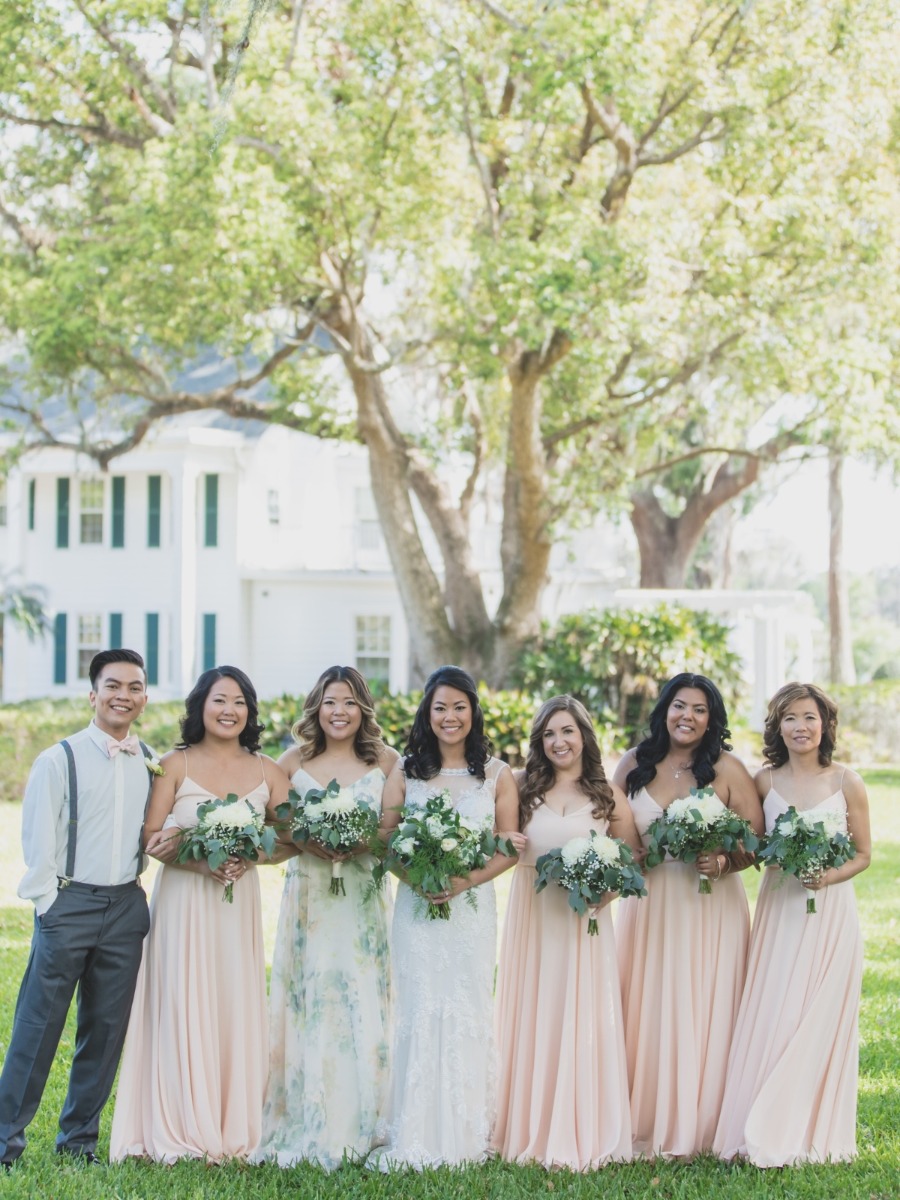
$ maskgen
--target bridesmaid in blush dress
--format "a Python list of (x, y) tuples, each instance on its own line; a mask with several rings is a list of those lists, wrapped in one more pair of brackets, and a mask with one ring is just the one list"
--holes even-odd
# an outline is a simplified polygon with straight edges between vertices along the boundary
[[(334, 1170), (347, 1157), (365, 1157), (374, 1145), (376, 1128), (386, 1102), (388, 1079), (389, 1004), (388, 907), (387, 890), (371, 893), (372, 856), (362, 845), (356, 854), (339, 854), (310, 841), (287, 866), (272, 967), (270, 1003), (269, 1073), (263, 1117), (263, 1140), (258, 1157), (288, 1166), (305, 1159)], [(324, 672), (306, 697), (303, 714), (292, 731), (297, 743), (278, 760), (300, 795), (337, 779), (343, 793), (380, 815), (385, 778), (399, 755), (383, 743), (367, 682), (354, 667), (334, 666)], [(333, 860), (343, 861), (344, 896), (330, 893)]]
[[(146, 850), (162, 861), (150, 907), (151, 921), (133, 1003), (119, 1079), (112, 1129), (110, 1158), (145, 1157), (167, 1163), (188, 1157), (217, 1162), (250, 1156), (260, 1138), (266, 1055), (265, 968), (259, 882), (254, 864), (234, 857), (213, 872), (205, 861), (175, 863), (179, 833), (196, 823), (199, 804), (236, 793), (261, 813), (287, 798), (288, 779), (274, 761), (258, 752), (260, 733), (256, 694), (248, 677), (236, 667), (220, 666), (202, 674), (187, 699), (180, 746), (161, 759), (164, 774), (155, 780), (145, 824)], [(233, 904), (223, 903), (223, 886), (233, 883)]]
[[(744, 980), (749, 932), (749, 910), (743, 884), (732, 872), (749, 864), (750, 857), (708, 853), (692, 865), (669, 859), (645, 874), (648, 896), (620, 901), (616, 929), (630, 1087), (634, 1154), (688, 1158), (711, 1149), (720, 1112), (732, 1035)], [(663, 687), (650, 718), (650, 736), (622, 757), (613, 780), (627, 792), (640, 836), (673, 800), (686, 796), (692, 787), (712, 786), (720, 800), (749, 822), (756, 833), (762, 833), (762, 810), (750, 775), (728, 746), (727, 714), (719, 690), (705, 676), (680, 673)], [(698, 872), (713, 880), (711, 896), (698, 894)]]
[[(858, 1014), (863, 956), (852, 878), (868, 867), (872, 853), (865, 785), (855, 772), (832, 761), (838, 713), (833, 701), (814, 684), (790, 683), (780, 689), (769, 704), (764, 741), (766, 766), (755, 777), (768, 829), (789, 806), (824, 817), (832, 814), (853, 837), (857, 856), (841, 866), (802, 882), (774, 867), (766, 870), (757, 905), (748, 960), (747, 980), (735, 1031), (722, 1110), (714, 1148), (722, 1158), (746, 1157), (758, 1167), (778, 1167), (797, 1163), (848, 1160), (855, 1156), (858, 1059)], [(807, 914), (804, 885), (816, 893), (816, 914)]]
[(631, 1158), (631, 1128), (626, 1060), (614, 934), (606, 896), (598, 913), (599, 935), (587, 935), (587, 922), (570, 908), (566, 892), (554, 885), (535, 894), (535, 863), (539, 856), (593, 830), (623, 839), (635, 852), (640, 847), (632, 815), (623, 792), (607, 782), (590, 716), (579, 701), (565, 694), (548, 700), (534, 717), (526, 769), (517, 773), (523, 841), (511, 888), (499, 966), (496, 1022), (500, 1061), (497, 1121), (493, 1137), (494, 1148), (506, 1159), (582, 1171)]

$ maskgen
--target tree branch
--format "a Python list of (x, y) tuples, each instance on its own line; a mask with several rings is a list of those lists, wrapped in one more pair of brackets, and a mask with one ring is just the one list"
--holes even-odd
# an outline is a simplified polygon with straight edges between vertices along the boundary
[(74, 0), (75, 6), (84, 18), (113, 51), (138, 84), (140, 89), (147, 92), (156, 102), (166, 122), (175, 125), (176, 111), (172, 100), (153, 78), (146, 66), (134, 53), (133, 49), (114, 35), (104, 20), (93, 17), (85, 0)]
[(99, 140), (121, 145), (131, 149), (143, 149), (147, 139), (125, 133), (105, 121), (92, 125), (66, 122), (53, 118), (42, 119), (34, 117), (25, 117), (17, 115), (0, 106), (0, 117), (16, 125), (54, 131), (66, 134), (73, 134), (88, 142)]

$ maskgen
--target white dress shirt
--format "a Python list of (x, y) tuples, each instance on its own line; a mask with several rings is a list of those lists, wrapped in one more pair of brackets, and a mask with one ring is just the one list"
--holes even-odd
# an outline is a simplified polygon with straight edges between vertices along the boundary
[[(111, 759), (108, 749), (108, 736), (93, 723), (68, 738), (75, 760), (78, 793), (76, 858), (73, 877), (77, 882), (108, 886), (122, 884), (134, 880), (147, 863), (139, 848), (150, 779), (143, 754), (118, 753)], [(56, 898), (59, 878), (65, 875), (69, 824), (68, 764), (64, 749), (58, 744), (42, 752), (34, 762), (23, 797), (22, 844), (27, 869), (18, 889), (19, 897), (34, 902), (36, 914), (41, 917)]]

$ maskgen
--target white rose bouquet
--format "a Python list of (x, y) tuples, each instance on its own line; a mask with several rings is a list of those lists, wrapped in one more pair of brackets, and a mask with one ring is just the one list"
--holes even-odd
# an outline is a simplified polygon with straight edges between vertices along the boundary
[[(749, 852), (755, 851), (760, 843), (748, 823), (720, 801), (711, 787), (692, 788), (688, 796), (671, 802), (662, 816), (650, 824), (647, 831), (645, 865), (648, 869), (658, 865), (663, 861), (667, 852), (674, 858), (687, 863), (694, 863), (700, 855), (713, 850), (721, 850), (727, 853), (742, 848)], [(711, 894), (711, 881), (705, 877), (700, 877), (699, 894)]]
[[(336, 853), (345, 854), (354, 850), (361, 844), (370, 846), (376, 837), (379, 823), (378, 814), (369, 799), (363, 795), (356, 796), (351, 788), (342, 788), (333, 778), (325, 788), (312, 788), (302, 796), (293, 790), (289, 792), (289, 799), (275, 809), (276, 817), (284, 822), (295, 842), (315, 841)], [(331, 895), (346, 895), (343, 877), (344, 862), (333, 860), (330, 887)]]
[[(759, 857), (766, 865), (780, 867), (784, 875), (796, 875), (802, 881), (817, 877), (831, 867), (839, 867), (857, 854), (840, 813), (828, 813), (815, 817), (815, 810), (801, 812), (791, 806), (777, 818), (770, 833), (764, 837)], [(815, 892), (806, 887), (806, 914), (816, 913)]]
[[(466, 877), (474, 870), (483, 867), (496, 852), (514, 856), (515, 851), (508, 840), (495, 837), (491, 822), (479, 823), (468, 820), (457, 811), (448, 792), (444, 790), (428, 797), (423, 808), (403, 807), (399, 824), (389, 837), (386, 855), (373, 871), (375, 883), (380, 883), (390, 870), (400, 874), (410, 886), (427, 900), (427, 918), (448, 920), (452, 916), (449, 904), (435, 902), (427, 897), (449, 891), (453, 877)], [(477, 908), (477, 898), (470, 888), (466, 895), (467, 902)]]
[(625, 842), (591, 830), (588, 836), (573, 838), (561, 848), (551, 850), (537, 859), (535, 891), (539, 893), (553, 881), (568, 892), (568, 904), (580, 917), (589, 912), (588, 935), (598, 935), (599, 929), (594, 909), (608, 892), (617, 892), (622, 896), (645, 896), (644, 879), (635, 863), (630, 849)]
[[(265, 817), (245, 799), (239, 799), (236, 794), (229, 794), (223, 799), (215, 799), (200, 805), (197, 811), (198, 820), (196, 825), (181, 832), (176, 861), (181, 862), (206, 860), (211, 870), (218, 870), (231, 856), (258, 862), (260, 851), (267, 855), (271, 854), (276, 841), (274, 829), (265, 824)], [(233, 903), (233, 882), (225, 885), (222, 900)]]

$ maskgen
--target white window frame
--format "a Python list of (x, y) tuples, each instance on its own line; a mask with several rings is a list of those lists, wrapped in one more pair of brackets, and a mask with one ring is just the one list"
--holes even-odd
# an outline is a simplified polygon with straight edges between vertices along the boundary
[[(81, 545), (103, 545), (105, 532), (105, 504), (106, 496), (105, 481), (101, 478), (92, 477), (79, 479), (78, 497), (79, 505), (79, 541)], [(99, 503), (86, 503), (85, 495), (86, 489), (99, 489)], [(95, 532), (99, 532), (99, 536), (86, 537), (86, 517), (91, 521), (89, 527)]]
[(384, 539), (372, 491), (367, 487), (356, 487), (354, 501), (357, 547), (361, 552), (378, 552), (384, 549)]
[(390, 614), (363, 614), (355, 616), (355, 666), (370, 682), (389, 682), (390, 677), (392, 646), (392, 623)]
[(90, 663), (94, 656), (104, 648), (104, 615), (98, 613), (76, 614), (76, 648), (75, 658), (76, 678), (80, 680), (89, 679), (89, 669)]

